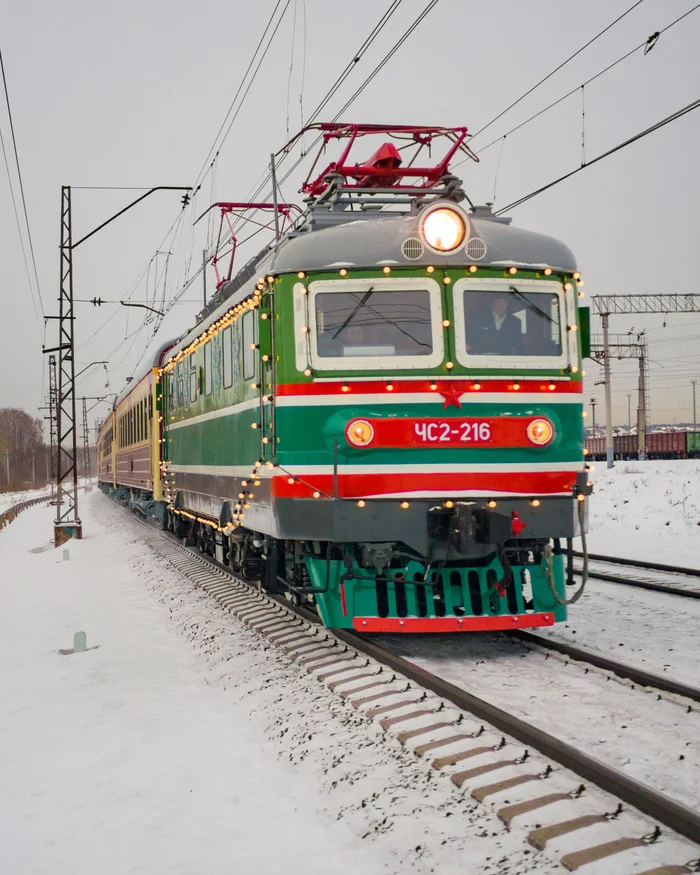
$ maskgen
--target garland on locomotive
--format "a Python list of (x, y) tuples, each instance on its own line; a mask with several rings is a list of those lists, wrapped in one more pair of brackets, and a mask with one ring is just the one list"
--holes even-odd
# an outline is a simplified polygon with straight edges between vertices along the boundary
[[(233, 279), (224, 278), (196, 327), (167, 353), (158, 374), (157, 392), (165, 525), (267, 590), (315, 604), (325, 625), (368, 631), (461, 631), (549, 625), (566, 617), (567, 570), (560, 545), (585, 532), (589, 483), (583, 456), (582, 359), (587, 353), (587, 311), (578, 307), (580, 276), (569, 248), (549, 237), (516, 229), (484, 208), (462, 209), (462, 185), (447, 169), (457, 150), (467, 151), (466, 129), (380, 128), (373, 126), (320, 125), (324, 141), (348, 139), (341, 158), (304, 186), (310, 206), (292, 228)], [(402, 154), (389, 142), (362, 165), (345, 164), (355, 140), (376, 132), (422, 147), (443, 136), (451, 141), (445, 158), (435, 167), (402, 166)], [(222, 204), (222, 219), (244, 205)]]

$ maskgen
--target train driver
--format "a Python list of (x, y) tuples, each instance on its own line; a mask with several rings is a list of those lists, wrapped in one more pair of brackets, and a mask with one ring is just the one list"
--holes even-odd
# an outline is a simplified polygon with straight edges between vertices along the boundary
[(489, 294), (491, 300), (489, 306), (476, 313), (474, 318), (467, 321), (467, 352), (474, 355), (520, 355), (523, 351), (523, 345), (522, 322), (518, 317), (509, 312), (509, 301), (506, 295), (497, 295), (493, 297)]

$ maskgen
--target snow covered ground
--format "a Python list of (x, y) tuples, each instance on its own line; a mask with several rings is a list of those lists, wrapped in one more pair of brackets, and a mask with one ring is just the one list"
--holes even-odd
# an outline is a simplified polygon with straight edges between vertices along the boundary
[(607, 470), (605, 462), (596, 462), (592, 477), (594, 492), (591, 498), (590, 533), (587, 544), (591, 552), (612, 556), (645, 560), (700, 569), (700, 460), (676, 460), (672, 461), (642, 461), (616, 462), (614, 468)]
[[(444, 775), (433, 777), (425, 765), (288, 661), (264, 639), (239, 624), (192, 584), (162, 566), (143, 542), (144, 528), (96, 491), (80, 499), (85, 539), (67, 544), (69, 562), (50, 543), (55, 509), (40, 505), (26, 512), (0, 534), (0, 595), (3, 604), (0, 643), (0, 871), (28, 875), (65, 875), (79, 866), (106, 875), (171, 875), (365, 873), (551, 874), (562, 870), (552, 855), (532, 854), (516, 830), (506, 832), (491, 809), (459, 795)], [(453, 646), (447, 638), (438, 644), (437, 659), (445, 675), (510, 709), (516, 706), (546, 729), (578, 743), (588, 737), (593, 752), (689, 802), (698, 798), (698, 715), (612, 679), (605, 694), (595, 673), (530, 653), (513, 641), (497, 653), (482, 635)], [(700, 553), (700, 511), (692, 490), (700, 462), (622, 463), (609, 472), (597, 464), (590, 550), (688, 564)], [(693, 682), (700, 651), (697, 604), (677, 610), (679, 599), (595, 581), (567, 624), (551, 632)], [(85, 629), (91, 651), (61, 655), (78, 629)], [(613, 861), (595, 872), (618, 872)], [(532, 665), (525, 683), (521, 666)]]
[[(144, 529), (98, 492), (81, 502), (85, 539), (68, 543), (69, 562), (51, 544), (53, 508), (33, 507), (0, 533), (2, 632), (0, 636), (0, 872), (24, 875), (67, 875), (78, 869), (108, 875), (225, 875), (392, 873), (553, 873), (560, 870), (554, 857), (532, 852), (519, 833), (505, 831), (492, 809), (460, 795), (446, 777), (438, 775), (280, 654), (269, 642), (244, 627), (188, 581), (160, 565), (142, 541)], [(87, 633), (88, 652), (61, 656), (77, 629)]]

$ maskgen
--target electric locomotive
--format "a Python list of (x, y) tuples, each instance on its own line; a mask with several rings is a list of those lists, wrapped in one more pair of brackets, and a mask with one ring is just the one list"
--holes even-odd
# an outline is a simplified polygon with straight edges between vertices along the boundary
[[(561, 545), (586, 532), (589, 483), (583, 448), (582, 360), (588, 353), (588, 311), (579, 305), (581, 280), (571, 250), (551, 237), (519, 229), (486, 207), (466, 207), (462, 184), (448, 169), (454, 154), (468, 151), (466, 129), (331, 124), (317, 126), (324, 144), (345, 141), (341, 157), (303, 185), (308, 207), (299, 217), (285, 204), (219, 204), (223, 225), (247, 206), (273, 209), (290, 227), (234, 277), (221, 277), (216, 294), (191, 330), (166, 352), (156, 373), (153, 439), (161, 453), (152, 493), (166, 527), (269, 592), (283, 593), (296, 602), (313, 602), (326, 626), (368, 632), (454, 632), (545, 626), (566, 618), (566, 586), (573, 578)], [(401, 155), (406, 144), (419, 150), (442, 137), (449, 141), (446, 156), (427, 168)], [(349, 150), (374, 133), (388, 139), (369, 161), (350, 164)]]

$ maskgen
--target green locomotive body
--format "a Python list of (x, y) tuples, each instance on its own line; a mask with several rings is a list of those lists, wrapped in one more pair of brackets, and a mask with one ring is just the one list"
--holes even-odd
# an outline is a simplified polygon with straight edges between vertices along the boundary
[(301, 220), (231, 281), (223, 283), (193, 329), (166, 354), (158, 374), (162, 422), (162, 475), (166, 526), (266, 590), (315, 605), (326, 626), (369, 632), (432, 632), (490, 630), (550, 625), (566, 618), (566, 584), (573, 578), (561, 545), (586, 531), (589, 485), (583, 447), (582, 361), (588, 350), (587, 310), (579, 307), (580, 279), (571, 250), (551, 237), (518, 229), (485, 208), (462, 210), (460, 181), (444, 174), (440, 184), (403, 197), (362, 180), (352, 187), (341, 173), (328, 175)]

